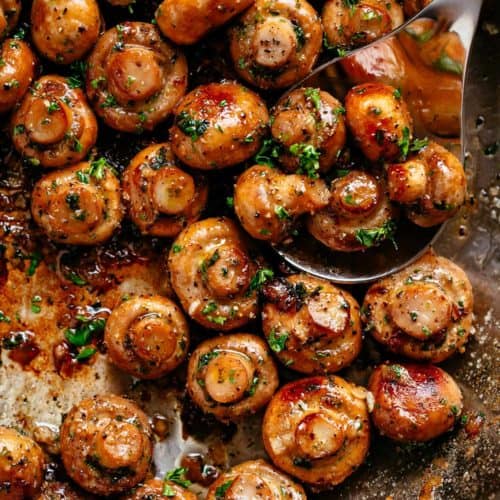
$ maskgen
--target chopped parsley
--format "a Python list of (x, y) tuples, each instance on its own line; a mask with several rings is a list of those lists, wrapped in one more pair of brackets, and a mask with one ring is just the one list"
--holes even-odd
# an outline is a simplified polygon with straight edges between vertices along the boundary
[(357, 241), (365, 247), (370, 248), (379, 244), (386, 239), (391, 240), (395, 245), (394, 237), (397, 227), (393, 220), (389, 220), (384, 223), (381, 227), (370, 229), (358, 229), (356, 232), (356, 237)]
[(315, 88), (305, 88), (304, 93), (305, 97), (311, 100), (315, 107), (318, 112), (321, 108), (321, 98), (319, 89)]
[(273, 270), (266, 268), (262, 269), (259, 269), (254, 276), (251, 281), (249, 287), (249, 292), (257, 291), (261, 289), (262, 287), (268, 280), (273, 279), (274, 275)]
[(218, 356), (219, 356), (219, 351), (210, 351), (212, 352), (205, 353), (200, 356), (197, 367), (197, 370), (200, 370), (209, 364), (210, 361)]
[(198, 140), (207, 130), (209, 126), (209, 122), (206, 120), (200, 120), (196, 119), (190, 115), (187, 111), (182, 111), (178, 116), (176, 122), (177, 125), (182, 132), (190, 137), (194, 141)]
[(299, 158), (299, 167), (296, 173), (304, 174), (313, 179), (318, 178), (320, 152), (312, 145), (303, 143), (297, 143), (290, 146), (289, 150), (292, 155)]
[(192, 484), (190, 480), (186, 479), (185, 475), (188, 471), (188, 469), (183, 467), (179, 467), (167, 472), (164, 477), (164, 481), (170, 481), (175, 483), (179, 485), (184, 488), (188, 487)]
[(279, 220), (290, 219), (291, 219), (291, 217), (288, 212), (283, 206), (277, 205), (276, 205), (274, 209), (275, 214), (277, 215)]
[(30, 259), (30, 264), (26, 272), (27, 276), (32, 276), (34, 275), (37, 268), (42, 259), (42, 257), (40, 253), (36, 251), (28, 256), (29, 261)]
[(278, 159), (282, 152), (282, 146), (273, 139), (265, 139), (260, 149), (255, 157), (255, 162), (260, 165), (267, 165), (271, 167), (275, 167)]
[(268, 339), (267, 339), (270, 347), (274, 352), (279, 353), (286, 349), (286, 343), (289, 336), (288, 332), (281, 333), (277, 333), (274, 327), (270, 332)]
[(106, 322), (103, 318), (99, 318), (90, 320), (85, 318), (80, 317), (81, 325), (76, 328), (67, 329), (65, 332), (65, 339), (72, 345), (78, 347), (82, 347), (86, 345), (91, 341), (92, 337), (96, 334), (102, 333), (104, 330)]
[(446, 72), (458, 75), (462, 75), (463, 71), (463, 67), (461, 63), (451, 58), (446, 52), (442, 51), (438, 59), (432, 62), (434, 68), (440, 71)]
[(221, 500), (225, 499), (226, 494), (228, 490), (231, 486), (234, 481), (234, 479), (232, 479), (227, 481), (220, 486), (217, 487), (215, 491), (215, 496), (216, 500)]
[(65, 277), (74, 284), (78, 286), (83, 286), (87, 284), (87, 281), (74, 272), (70, 271)]

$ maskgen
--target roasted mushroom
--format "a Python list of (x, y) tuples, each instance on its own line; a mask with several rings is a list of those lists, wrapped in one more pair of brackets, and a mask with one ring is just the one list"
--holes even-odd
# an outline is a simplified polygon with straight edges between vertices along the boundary
[(194, 168), (210, 170), (233, 166), (250, 158), (260, 148), (269, 118), (267, 108), (264, 102), (258, 95), (235, 82), (226, 81), (200, 86), (183, 98), (176, 108), (174, 125), (170, 131), (173, 151), (182, 162)]
[(0, 0), (0, 40), (10, 33), (17, 24), (21, 11), (21, 0)]
[(42, 484), (42, 488), (39, 496), (34, 497), (37, 500), (87, 500), (87, 496), (82, 494), (78, 491), (70, 484), (52, 480), (50, 481), (46, 481)]
[(210, 413), (223, 422), (236, 421), (249, 414), (256, 412), (267, 404), (279, 385), (277, 369), (265, 342), (261, 338), (248, 334), (231, 334), (205, 341), (197, 347), (191, 356), (188, 367), (187, 388), (192, 400), (206, 413)]
[(196, 43), (208, 32), (224, 24), (232, 18), (240, 13), (253, 4), (253, 0), (220, 0), (216, 2), (212, 0), (164, 0), (160, 5), (156, 13), (156, 19), (158, 26), (164, 35), (177, 44), (188, 45)]
[(263, 165), (256, 165), (246, 170), (238, 179), (235, 187), (234, 198), (235, 211), (244, 229), (254, 238), (275, 243), (282, 241), (292, 233), (295, 224), (300, 216), (306, 214), (311, 214), (327, 206), (330, 194), (323, 180), (295, 174), (286, 175), (269, 166)]
[(36, 61), (35, 56), (29, 46), (24, 41), (15, 39), (7, 39), (1, 44), (0, 51), (0, 114), (11, 110), (22, 98), (28, 90), (35, 76)]
[(253, 500), (306, 500), (306, 495), (302, 487), (298, 484), (294, 482), (281, 472), (262, 459), (258, 459), (244, 462), (232, 468), (220, 476), (211, 486), (205, 500), (240, 500), (244, 499)]
[(337, 376), (305, 378), (285, 385), (273, 397), (266, 410), (262, 430), (265, 449), (275, 465), (308, 485), (315, 490), (329, 489), (345, 480), (364, 460), (368, 451), (370, 440), (370, 426), (365, 390)]
[(41, 178), (34, 186), (31, 209), (34, 220), (45, 232), (50, 239), (56, 242), (74, 245), (96, 245), (105, 241), (111, 237), (114, 230), (119, 226), (123, 216), (120, 195), (120, 184), (114, 173), (103, 158), (95, 161), (80, 163), (62, 170), (55, 171)]
[(385, 35), (394, 29), (403, 24), (404, 20), (403, 10), (397, 0), (365, 0), (348, 2), (344, 0), (327, 0), (323, 6), (322, 19), (328, 46), (341, 51), (350, 49), (367, 44)]
[(250, 254), (248, 244), (243, 234), (233, 222), (226, 218), (210, 218), (190, 224), (175, 241), (171, 248), (168, 260), (168, 265), (172, 286), (184, 309), (192, 319), (207, 328), (223, 331), (231, 330), (241, 326), (256, 318), (258, 311), (258, 303), (255, 282), (259, 269), (259, 265)]
[(389, 198), (406, 206), (408, 218), (420, 227), (429, 227), (440, 224), (453, 216), (465, 202), (467, 183), (463, 166), (455, 156), (443, 147), (434, 142), (431, 142), (405, 163), (390, 165), (387, 170)]
[(330, 204), (328, 208), (320, 211), (307, 219), (307, 230), (318, 240), (330, 249), (345, 252), (359, 251), (376, 246), (387, 240), (393, 240), (396, 229), (397, 210), (392, 206), (385, 191), (383, 183), (374, 176), (364, 171), (353, 170), (343, 177), (337, 179), (332, 183)]
[(45, 460), (41, 448), (31, 439), (21, 434), (16, 430), (4, 427), (0, 427), (0, 500), (21, 500), (35, 497), (40, 489), (43, 478), (43, 469)]
[(207, 201), (208, 188), (204, 179), (199, 176), (194, 176), (178, 168), (169, 143), (163, 143), (150, 146), (138, 153), (131, 161), (124, 173), (122, 185), (124, 199), (127, 203), (129, 216), (140, 230), (144, 234), (162, 237), (176, 237), (184, 227), (198, 219)]
[(104, 338), (111, 361), (122, 370), (140, 379), (153, 379), (158, 378), (175, 369), (186, 357), (189, 341), (189, 330), (188, 325), (180, 308), (169, 299), (159, 296), (135, 297), (124, 302), (114, 309), (108, 319), (106, 325)]
[(230, 31), (230, 49), (235, 68), (241, 78), (253, 85), (265, 89), (287, 87), (300, 80), (310, 72), (314, 65), (321, 49), (323, 32), (320, 19), (314, 8), (305, 0), (256, 0), (253, 6), (246, 11)]
[(286, 366), (303, 373), (312, 374), (333, 373), (349, 365), (361, 351), (362, 335), (358, 304), (351, 294), (338, 288), (326, 281), (304, 274), (290, 275), (285, 279), (277, 279), (266, 283), (262, 290), (264, 299), (262, 316), (263, 331), (271, 348)]
[(386, 346), (390, 351), (416, 360), (437, 363), (449, 358), (456, 351), (463, 352), (465, 344), (471, 332), (473, 303), (472, 287), (464, 271), (446, 258), (437, 256), (433, 252), (429, 252), (407, 268), (372, 285), (366, 294), (362, 310), (362, 319), (366, 330), (379, 342)]
[(160, 33), (154, 25), (140, 22), (128, 22), (117, 25), (103, 34), (91, 54), (88, 63), (87, 82), (86, 86), (87, 94), (97, 113), (109, 126), (120, 131), (133, 133), (152, 129), (170, 115), (177, 102), (185, 93), (187, 86), (187, 63), (183, 54), (161, 38)]
[(272, 113), (271, 134), (280, 147), (279, 162), (289, 171), (300, 173), (305, 173), (305, 152), (314, 150), (318, 157), (317, 161), (321, 172), (326, 172), (335, 164), (346, 140), (346, 129), (343, 115), (345, 111), (340, 102), (327, 92), (314, 88), (301, 88), (291, 92), (280, 100)]
[(147, 416), (135, 403), (114, 395), (105, 395), (84, 400), (74, 407), (65, 418), (61, 428), (61, 457), (67, 473), (79, 486), (92, 493), (106, 496), (124, 492), (133, 487), (146, 477), (152, 455), (151, 432)]
[(101, 22), (99, 8), (96, 0), (80, 0), (76, 1), (58, 0), (33, 0), (31, 12), (31, 31), (34, 44), (42, 55), (52, 61), (59, 64), (68, 64), (82, 58), (96, 43), (100, 32)]
[(167, 480), (162, 480), (158, 478), (149, 480), (124, 497), (123, 500), (159, 500), (167, 498), (172, 500), (197, 500), (198, 497), (193, 493), (184, 488), (175, 482)]
[(12, 116), (11, 123), (12, 140), (15, 147), (29, 163), (46, 167), (61, 167), (81, 161), (95, 144), (97, 137), (97, 121), (92, 111), (88, 105), (82, 90), (75, 88), (63, 77), (52, 75), (47, 75), (42, 77), (34, 83), (32, 92), (26, 94), (19, 107)]
[(374, 408), (371, 414), (373, 423), (383, 435), (395, 440), (405, 442), (423, 442), (433, 439), (451, 429), (462, 411), (462, 396), (459, 388), (451, 376), (443, 370), (433, 365), (423, 365), (403, 363), (386, 363), (377, 367), (371, 375), (368, 388), (374, 397)]
[(354, 87), (348, 92), (345, 101), (347, 123), (357, 143), (364, 154), (369, 160), (374, 161), (382, 160), (393, 161), (403, 157), (408, 150), (409, 145), (413, 138), (413, 128), (412, 119), (400, 90), (382, 83), (366, 83)]

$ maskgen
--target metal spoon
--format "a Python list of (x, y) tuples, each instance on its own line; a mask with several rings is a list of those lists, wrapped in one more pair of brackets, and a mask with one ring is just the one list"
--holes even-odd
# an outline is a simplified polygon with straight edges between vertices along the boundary
[[(389, 44), (396, 44), (405, 52), (408, 47), (409, 33), (415, 34), (415, 30), (422, 19), (435, 20), (435, 35), (445, 32), (456, 32), (459, 36), (464, 52), (464, 62), (461, 77), (456, 76), (457, 92), (460, 103), (456, 102), (456, 131), (448, 136), (438, 135), (418, 117), (419, 106), (414, 106), (417, 137), (429, 137), (452, 150), (463, 161), (464, 157), (463, 100), (463, 90), (469, 53), (483, 0), (435, 0), (416, 16), (388, 35), (366, 46), (351, 52), (347, 56), (336, 58), (318, 68), (304, 80), (294, 87), (316, 86), (330, 92), (336, 97), (343, 98), (348, 89), (364, 80), (357, 78), (353, 83), (352, 74), (349, 78), (345, 70), (350, 61), (376, 61), (379, 56), (388, 52), (383, 48)], [(409, 265), (426, 251), (429, 246), (436, 241), (442, 232), (443, 226), (424, 229), (402, 219), (396, 236), (398, 249), (388, 241), (379, 247), (362, 252), (347, 253), (335, 252), (325, 247), (309, 235), (303, 234), (290, 245), (280, 245), (275, 249), (289, 264), (301, 271), (341, 284), (359, 284), (371, 282), (393, 273)], [(403, 94), (411, 95), (412, 89), (397, 84), (398, 73), (406, 73), (403, 60), (396, 59), (392, 63), (390, 74), (385, 74), (378, 62), (372, 63), (370, 81), (379, 80), (402, 87)], [(436, 78), (424, 83), (426, 88), (418, 90), (436, 95), (440, 92), (445, 96), (449, 78), (440, 78), (440, 73), (436, 72)]]

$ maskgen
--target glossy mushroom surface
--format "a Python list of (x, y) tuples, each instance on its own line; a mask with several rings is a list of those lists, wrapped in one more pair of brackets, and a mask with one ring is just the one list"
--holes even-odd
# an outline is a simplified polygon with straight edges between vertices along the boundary
[(276, 393), (266, 409), (262, 430), (265, 448), (273, 463), (282, 470), (295, 477), (315, 490), (330, 489), (343, 481), (363, 463), (368, 451), (370, 440), (370, 425), (366, 397), (366, 390), (336, 376), (307, 378), (286, 384)]
[(39, 495), (34, 498), (37, 500), (87, 500), (88, 497), (83, 495), (80, 491), (76, 491), (75, 487), (69, 483), (50, 480), (43, 483), (41, 491)]
[(206, 170), (213, 170), (232, 166), (247, 160), (257, 152), (262, 142), (262, 137), (266, 130), (269, 117), (266, 105), (258, 95), (236, 82), (226, 81), (220, 83), (213, 83), (198, 87), (184, 97), (177, 106), (175, 113), (174, 126), (169, 130), (174, 154), (184, 163), (194, 168)]
[(277, 369), (265, 342), (259, 337), (249, 334), (240, 333), (227, 335), (205, 341), (197, 347), (191, 356), (188, 367), (187, 386), (190, 397), (205, 413), (209, 413), (219, 420), (226, 422), (241, 420), (245, 416), (256, 412), (265, 406), (270, 400), (279, 385)]
[(42, 55), (53, 62), (60, 64), (68, 64), (82, 58), (96, 43), (100, 32), (101, 22), (99, 7), (96, 0), (73, 0), (69, 2), (65, 0), (34, 0), (31, 9), (31, 31), (34, 44)]
[(41, 487), (43, 478), (45, 458), (41, 449), (32, 439), (21, 434), (16, 430), (4, 427), (0, 427), (0, 500), (22, 500), (26, 498), (32, 498), (37, 494)]
[(233, 467), (228, 471), (223, 474), (211, 485), (207, 495), (206, 500), (220, 500), (222, 497), (225, 500), (239, 500), (243, 499), (262, 500), (306, 500), (306, 495), (302, 487), (298, 484), (294, 482), (281, 472), (262, 459), (258, 459), (244, 462)]
[(11, 133), (14, 146), (21, 155), (31, 164), (50, 168), (61, 167), (78, 162), (85, 158), (97, 140), (97, 121), (81, 89), (73, 87), (65, 78), (54, 75), (46, 75), (37, 80), (33, 86), (33, 91), (26, 94), (19, 107), (14, 113), (11, 120)]
[(472, 287), (464, 271), (448, 259), (436, 255), (431, 251), (405, 269), (372, 285), (365, 296), (362, 312), (362, 319), (366, 329), (375, 339), (393, 352), (416, 360), (437, 363), (448, 358), (457, 351), (462, 352), (471, 332), (472, 322), (473, 300)]
[(208, 187), (205, 180), (201, 177), (192, 175), (179, 167), (174, 157), (169, 142), (150, 146), (141, 151), (133, 158), (123, 174), (122, 182), (123, 196), (128, 208), (128, 215), (143, 234), (161, 237), (175, 237), (189, 224), (197, 220), (206, 204), (208, 195)]
[(267, 282), (262, 289), (264, 300), (262, 319), (263, 332), (271, 348), (285, 365), (294, 370), (308, 374), (333, 373), (351, 364), (360, 352), (362, 343), (362, 332), (358, 304), (351, 294), (326, 281), (304, 274), (298, 274)]
[(393, 239), (396, 228), (395, 221), (398, 217), (398, 212), (392, 205), (386, 193), (384, 184), (374, 176), (364, 171), (354, 170), (343, 177), (337, 179), (332, 183), (330, 204), (327, 209), (319, 211), (307, 219), (307, 228), (311, 235), (329, 248), (336, 251), (349, 252), (359, 251), (379, 245), (384, 241)]
[(28, 90), (35, 76), (36, 62), (35, 56), (28, 44), (21, 40), (11, 38), (4, 41), (0, 47), (0, 114), (11, 110), (22, 98)]
[(435, 438), (451, 429), (462, 412), (462, 396), (459, 388), (451, 376), (443, 370), (433, 365), (423, 365), (403, 363), (387, 363), (378, 366), (373, 372), (370, 378), (368, 389), (374, 396), (374, 408), (371, 414), (373, 423), (382, 434), (397, 441), (408, 442), (424, 442)]
[(264, 165), (257, 165), (248, 169), (239, 177), (235, 186), (234, 197), (235, 210), (239, 220), (245, 230), (255, 239), (278, 243), (286, 239), (293, 231), (298, 218), (305, 214), (312, 214), (327, 206), (330, 194), (324, 180), (296, 174), (284, 174), (274, 168)]
[(183, 96), (186, 90), (188, 72), (186, 59), (180, 50), (161, 38), (159, 31), (153, 24), (138, 22), (124, 22), (105, 32), (99, 39), (88, 60), (86, 92), (96, 112), (110, 127), (123, 132), (137, 133), (146, 130), (151, 130), (170, 115), (179, 99)]
[(256, 318), (258, 311), (258, 303), (256, 290), (252, 283), (259, 269), (259, 264), (251, 255), (247, 240), (235, 223), (226, 218), (210, 218), (190, 224), (178, 237), (171, 248), (168, 259), (168, 266), (172, 286), (180, 301), (182, 306), (191, 318), (206, 328), (224, 331), (235, 329)]
[(120, 224), (123, 216), (120, 194), (120, 184), (115, 174), (103, 159), (92, 162), (85, 162), (53, 172), (44, 176), (35, 184), (32, 195), (31, 212), (35, 221), (44, 231), (50, 239), (56, 242), (74, 245), (96, 245), (109, 239)]
[(122, 493), (135, 486), (144, 479), (148, 471), (152, 454), (151, 432), (147, 416), (135, 403), (115, 395), (105, 395), (84, 400), (74, 407), (65, 418), (61, 428), (61, 457), (67, 473), (79, 486), (92, 493), (99, 495), (108, 495)]
[(0, 0), (0, 40), (10, 33), (17, 24), (21, 11), (21, 7), (22, 5), (21, 0)]
[(184, 45), (188, 45), (196, 43), (206, 34), (213, 29), (221, 26), (253, 4), (253, 0), (220, 0), (216, 2), (212, 0), (164, 0), (159, 6), (155, 16), (159, 28), (165, 36), (177, 44)]
[(258, 0), (241, 16), (230, 32), (230, 49), (235, 68), (241, 78), (253, 85), (265, 89), (285, 88), (299, 81), (309, 73), (315, 64), (321, 48), (323, 32), (320, 19), (314, 8), (305, 0)]
[(113, 310), (106, 323), (104, 338), (111, 361), (122, 370), (140, 379), (153, 379), (158, 378), (175, 369), (186, 358), (189, 341), (189, 327), (180, 308), (170, 299), (158, 296), (135, 297), (122, 303)]
[(124, 497), (123, 500), (158, 500), (167, 498), (175, 500), (197, 500), (198, 496), (172, 481), (163, 480), (158, 478), (154, 478), (147, 481), (132, 492)]

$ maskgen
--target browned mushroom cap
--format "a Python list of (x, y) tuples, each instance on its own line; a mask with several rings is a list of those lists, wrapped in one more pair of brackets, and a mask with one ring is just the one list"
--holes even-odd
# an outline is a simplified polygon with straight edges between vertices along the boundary
[(433, 0), (403, 0), (403, 6), (405, 15), (409, 17), (417, 14), (426, 6), (430, 4)]
[(189, 328), (183, 314), (176, 304), (169, 299), (160, 296), (136, 297), (124, 302), (114, 309), (106, 322), (105, 339), (111, 361), (122, 370), (138, 378), (145, 379), (151, 379), (158, 378), (175, 369), (184, 359), (187, 353), (189, 338)]
[(362, 336), (359, 312), (359, 306), (351, 294), (336, 287), (328, 282), (303, 274), (299, 274), (268, 282), (263, 289), (264, 303), (262, 316), (263, 322), (263, 331), (271, 348), (285, 365), (300, 372), (310, 374), (333, 373), (349, 365), (357, 356), (361, 350)]
[(177, 44), (186, 45), (194, 44), (198, 41), (207, 33), (213, 29), (224, 24), (232, 18), (240, 13), (252, 4), (254, 0), (219, 0), (215, 2), (211, 0), (164, 0), (160, 5), (156, 13), (156, 19), (159, 28), (163, 34)]
[(276, 466), (317, 490), (328, 489), (344, 481), (364, 460), (368, 451), (370, 439), (370, 427), (365, 390), (335, 376), (305, 378), (285, 385), (274, 396), (266, 410), (262, 429), (265, 449)]
[(413, 126), (411, 116), (399, 90), (389, 85), (378, 83), (367, 83), (353, 87), (346, 96), (345, 102), (347, 123), (357, 143), (366, 157), (372, 161), (382, 160), (392, 161), (404, 156), (405, 145), (411, 143), (413, 136)]
[(34, 43), (39, 52), (48, 59), (59, 64), (67, 64), (82, 58), (94, 45), (98, 38), (101, 25), (99, 7), (96, 0), (81, 0), (68, 2), (67, 0), (33, 0), (31, 12), (31, 31)]
[(43, 478), (43, 469), (45, 460), (41, 448), (31, 439), (10, 428), (0, 427), (0, 499), (5, 500), (22, 500), (26, 498), (33, 498), (37, 493), (41, 486)]
[(306, 500), (306, 494), (301, 486), (263, 460), (259, 459), (245, 462), (233, 467), (228, 471), (223, 474), (211, 485), (206, 498), (208, 500), (239, 500), (243, 499), (262, 500)]
[(70, 85), (65, 78), (53, 75), (47, 75), (42, 77), (34, 83), (32, 92), (27, 93), (22, 101), (20, 106), (13, 115), (11, 120), (12, 140), (15, 147), (31, 164), (47, 167), (61, 167), (81, 161), (95, 144), (97, 137), (97, 122), (81, 90)]
[(397, 210), (392, 206), (388, 197), (385, 192), (385, 187), (382, 182), (372, 175), (362, 171), (355, 170), (342, 177), (337, 179), (332, 183), (330, 206), (308, 218), (307, 227), (312, 236), (333, 250), (347, 252), (359, 251), (378, 245), (387, 239), (392, 240), (396, 229), (395, 221), (398, 217)]
[(219, 420), (226, 422), (239, 420), (246, 415), (256, 412), (268, 403), (279, 384), (277, 369), (265, 342), (260, 338), (253, 335), (240, 333), (228, 335), (208, 340), (199, 345), (191, 356), (188, 367), (187, 389), (194, 402), (206, 413), (212, 414)]
[(112, 128), (125, 132), (140, 132), (144, 130), (151, 130), (170, 115), (177, 102), (185, 93), (187, 86), (187, 63), (183, 54), (161, 38), (160, 33), (154, 25), (140, 22), (126, 22), (106, 31), (99, 40), (89, 58), (86, 89), (90, 100), (99, 116)]
[(239, 177), (235, 187), (234, 198), (235, 211), (244, 229), (254, 238), (277, 243), (283, 240), (292, 233), (295, 223), (301, 215), (313, 213), (325, 207), (328, 203), (330, 194), (323, 180), (295, 174), (284, 174), (273, 168), (263, 165), (257, 165), (248, 169)]
[(328, 0), (323, 6), (322, 18), (326, 39), (329, 46), (344, 50), (367, 44), (377, 39), (404, 23), (404, 18), (402, 8), (396, 0), (364, 0), (353, 2), (347, 2), (343, 0)]
[(382, 434), (398, 441), (409, 442), (421, 442), (430, 440), (451, 429), (462, 410), (462, 396), (459, 388), (451, 376), (440, 368), (430, 365), (388, 363), (378, 366), (371, 375), (368, 388), (374, 397), (374, 408), (371, 415), (374, 424)]
[(120, 182), (104, 160), (100, 159), (96, 161), (80, 163), (68, 168), (55, 171), (41, 178), (35, 185), (32, 196), (32, 204), (31, 209), (34, 220), (45, 232), (49, 238), (56, 242), (77, 245), (96, 245), (110, 238), (114, 230), (119, 226), (123, 216), (120, 195)]
[(272, 119), (271, 132), (274, 139), (282, 146), (283, 150), (280, 155), (280, 162), (287, 170), (299, 173), (304, 173), (301, 158), (305, 146), (312, 146), (319, 155), (318, 160), (320, 172), (327, 172), (336, 162), (339, 154), (345, 144), (346, 138), (346, 130), (343, 115), (345, 111), (340, 102), (327, 92), (314, 88), (301, 88), (293, 91), (279, 101), (272, 113)]
[(3, 113), (13, 108), (26, 93), (35, 76), (36, 61), (35, 56), (29, 46), (21, 40), (13, 39), (7, 39), (2, 44), (0, 48), (0, 113)]
[(366, 330), (370, 332), (377, 341), (383, 344), (391, 351), (416, 360), (438, 363), (448, 358), (456, 351), (463, 351), (471, 330), (473, 302), (472, 287), (464, 271), (446, 258), (437, 256), (433, 252), (429, 252), (406, 269), (376, 283), (367, 292), (362, 309), (362, 318)]
[(225, 331), (240, 327), (256, 317), (258, 310), (258, 302), (255, 287), (251, 286), (259, 266), (249, 252), (248, 243), (241, 231), (232, 221), (226, 218), (211, 218), (191, 224), (181, 233), (172, 246), (168, 260), (168, 264), (172, 285), (184, 309), (192, 319), (207, 328)]
[(124, 198), (128, 205), (128, 215), (143, 233), (161, 237), (176, 237), (184, 227), (198, 219), (207, 201), (208, 189), (205, 179), (199, 176), (194, 176), (179, 168), (171, 151), (170, 143), (163, 143), (150, 146), (138, 153), (131, 161), (123, 175), (123, 184)]
[(147, 417), (137, 405), (130, 401), (114, 395), (106, 395), (84, 400), (74, 407), (65, 418), (61, 428), (61, 454), (63, 463), (68, 474), (76, 483), (86, 490), (99, 495), (109, 495), (123, 492), (133, 487), (144, 479), (148, 470), (152, 454), (151, 432)]
[(21, 0), (0, 0), (0, 40), (10, 33), (17, 24), (20, 14), (22, 5)]
[(242, 79), (263, 89), (287, 87), (300, 80), (310, 72), (316, 61), (322, 45), (322, 29), (321, 22), (314, 8), (305, 0), (256, 0), (253, 6), (242, 15), (237, 23), (230, 31), (230, 49), (235, 68)]
[(183, 98), (176, 108), (174, 125), (170, 131), (173, 151), (179, 159), (191, 167), (207, 170), (229, 167), (249, 159), (260, 147), (269, 119), (267, 108), (263, 100), (256, 94), (236, 82), (225, 81), (201, 86), (195, 89)]
[(78, 491), (70, 484), (57, 481), (45, 481), (42, 486), (39, 496), (35, 496), (36, 500), (87, 500), (88, 496)]
[(165, 498), (175, 500), (196, 500), (198, 497), (193, 493), (189, 491), (172, 481), (167, 481), (156, 478), (147, 481), (122, 499), (125, 500), (160, 500)]
[(465, 201), (467, 187), (467, 183), (463, 166), (455, 156), (437, 143), (431, 142), (406, 163), (390, 165), (387, 170), (389, 195), (391, 199), (407, 206), (407, 217), (416, 224), (423, 227), (430, 227), (441, 223), (455, 215)]

